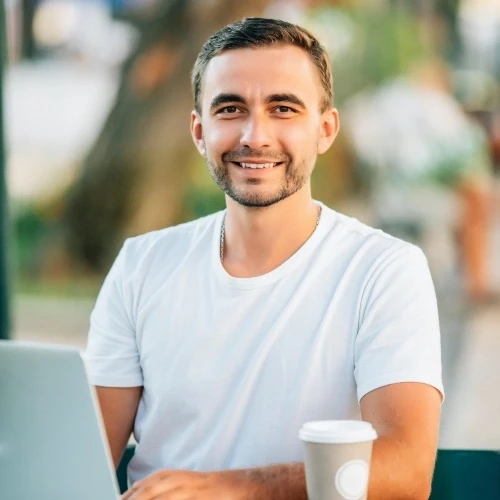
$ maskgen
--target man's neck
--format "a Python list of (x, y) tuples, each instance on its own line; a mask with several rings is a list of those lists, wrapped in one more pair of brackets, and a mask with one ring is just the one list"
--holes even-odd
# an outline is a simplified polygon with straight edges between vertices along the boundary
[(302, 193), (298, 192), (282, 201), (269, 207), (261, 208), (250, 208), (242, 206), (230, 199), (227, 200), (227, 212), (225, 222), (224, 249), (224, 256), (222, 264), (228, 273), (233, 276), (247, 278), (262, 275), (272, 271), (291, 257), (311, 236), (316, 228), (319, 212), (319, 207), (312, 199), (309, 193)]

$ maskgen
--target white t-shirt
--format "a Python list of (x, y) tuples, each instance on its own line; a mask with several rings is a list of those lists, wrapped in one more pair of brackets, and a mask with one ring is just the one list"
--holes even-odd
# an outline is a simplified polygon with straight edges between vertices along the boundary
[(381, 386), (401, 382), (423, 382), (442, 391), (439, 323), (435, 294), (426, 259), (418, 248), (322, 206), (321, 221), (312, 236), (291, 258), (270, 273), (255, 278), (234, 278), (226, 273), (219, 259), (220, 230), (224, 212), (127, 240), (104, 283), (93, 312), (86, 356), (92, 384), (103, 386), (144, 386), (134, 429), (138, 447), (128, 469), (132, 483), (159, 469), (218, 470), (303, 460), (302, 444), (297, 437), (302, 423), (312, 420), (360, 418), (358, 402), (365, 394)]

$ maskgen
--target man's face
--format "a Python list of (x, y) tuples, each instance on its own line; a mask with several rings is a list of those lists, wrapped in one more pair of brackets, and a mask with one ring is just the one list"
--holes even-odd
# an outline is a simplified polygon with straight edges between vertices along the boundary
[(317, 72), (308, 54), (299, 47), (285, 46), (230, 50), (214, 58), (209, 62), (204, 78), (201, 103), (202, 113), (193, 112), (191, 123), (192, 134), (199, 151), (206, 159), (210, 173), (221, 189), (234, 200), (242, 205), (256, 207), (270, 206), (293, 194), (304, 187), (308, 188), (311, 174), (318, 154), (326, 151), (333, 141), (338, 129), (338, 116), (336, 110), (331, 109), (322, 113), (320, 109), (323, 93)]

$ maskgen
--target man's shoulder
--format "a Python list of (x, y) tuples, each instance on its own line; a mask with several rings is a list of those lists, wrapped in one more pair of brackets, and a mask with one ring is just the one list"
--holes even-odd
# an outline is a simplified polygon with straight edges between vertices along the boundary
[(339, 229), (342, 237), (351, 236), (353, 240), (359, 243), (379, 247), (382, 249), (386, 248), (395, 249), (415, 248), (415, 245), (387, 233), (382, 230), (369, 225), (354, 217), (343, 214), (335, 211), (336, 228)]
[(220, 212), (219, 212), (187, 222), (158, 230), (151, 231), (137, 236), (127, 238), (122, 249), (126, 255), (126, 260), (130, 262), (139, 261), (145, 259), (150, 260), (159, 254), (165, 257), (166, 256), (182, 255), (190, 246), (200, 239), (206, 237), (210, 238), (215, 224)]
[[(371, 226), (353, 217), (333, 211), (335, 223), (332, 227), (332, 245), (338, 246), (342, 247), (345, 253), (369, 266), (376, 266), (384, 262), (388, 263), (394, 260), (405, 259), (418, 259), (425, 258), (421, 249), (416, 245), (389, 234), (380, 229)], [(339, 241), (343, 241), (343, 245), (338, 245)]]

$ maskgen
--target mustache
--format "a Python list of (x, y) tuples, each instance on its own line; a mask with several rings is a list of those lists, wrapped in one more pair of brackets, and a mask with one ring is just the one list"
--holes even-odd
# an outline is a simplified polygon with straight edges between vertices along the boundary
[(229, 151), (222, 154), (222, 160), (226, 162), (229, 161), (234, 162), (238, 162), (245, 158), (251, 157), (256, 159), (261, 158), (265, 158), (277, 163), (280, 162), (290, 162), (292, 158), (289, 154), (285, 153), (275, 152), (256, 150), (246, 147), (240, 149)]

